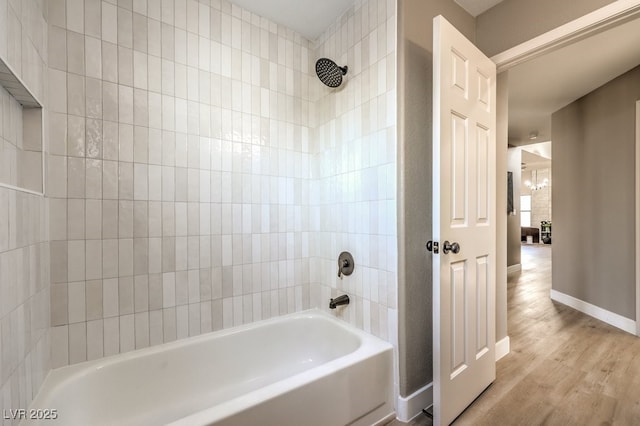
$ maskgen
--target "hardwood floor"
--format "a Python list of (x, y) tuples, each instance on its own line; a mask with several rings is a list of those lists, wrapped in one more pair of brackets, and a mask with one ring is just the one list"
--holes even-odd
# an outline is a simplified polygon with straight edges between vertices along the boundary
[[(551, 284), (551, 247), (543, 245), (524, 245), (522, 253), (523, 272), (510, 276), (508, 283), (508, 333), (510, 337), (511, 353), (497, 363), (497, 379), (453, 424), (462, 425), (640, 425), (640, 339), (549, 299)], [(414, 426), (424, 426), (432, 424), (429, 418), (420, 416), (410, 423)]]

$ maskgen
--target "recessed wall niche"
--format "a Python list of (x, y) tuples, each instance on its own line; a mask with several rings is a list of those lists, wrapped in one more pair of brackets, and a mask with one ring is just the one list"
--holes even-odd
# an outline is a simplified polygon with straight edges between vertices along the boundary
[(8, 187), (28, 192), (40, 194), (44, 194), (43, 171), (43, 142), (42, 105), (27, 88), (2, 58), (0, 58), (0, 186)]

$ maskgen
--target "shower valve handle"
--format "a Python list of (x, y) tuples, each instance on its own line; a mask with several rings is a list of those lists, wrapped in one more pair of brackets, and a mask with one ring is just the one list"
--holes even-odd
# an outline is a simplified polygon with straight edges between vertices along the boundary
[(338, 273), (338, 277), (341, 277), (343, 269), (345, 269), (349, 267), (349, 263), (348, 259), (342, 259), (341, 262), (339, 260)]
[(346, 276), (351, 275), (354, 269), (355, 264), (352, 255), (348, 252), (343, 252), (339, 255), (338, 262), (338, 277), (342, 279), (342, 276)]

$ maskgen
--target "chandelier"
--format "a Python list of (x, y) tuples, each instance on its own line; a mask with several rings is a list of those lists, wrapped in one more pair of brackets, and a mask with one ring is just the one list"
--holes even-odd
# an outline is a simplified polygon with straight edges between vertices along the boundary
[(536, 191), (544, 188), (548, 185), (549, 181), (548, 178), (544, 178), (542, 182), (538, 182), (537, 170), (533, 170), (532, 173), (532, 177), (533, 179), (535, 173), (535, 183), (533, 183), (529, 180), (525, 181), (525, 186), (533, 191)]

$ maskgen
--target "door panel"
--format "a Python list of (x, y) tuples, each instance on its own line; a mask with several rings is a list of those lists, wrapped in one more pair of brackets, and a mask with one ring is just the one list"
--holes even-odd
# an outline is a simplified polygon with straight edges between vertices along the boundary
[(489, 131), (479, 124), (476, 126), (477, 144), (476, 164), (477, 174), (477, 201), (476, 224), (488, 224), (489, 198), (489, 170), (490, 166), (489, 151)]
[(452, 192), (451, 198), (452, 204), (451, 213), (452, 211), (452, 226), (464, 225), (466, 221), (466, 202), (468, 198), (467, 190), (466, 186), (467, 182), (466, 176), (467, 168), (466, 164), (468, 141), (467, 119), (459, 114), (452, 112), (451, 117), (451, 124), (452, 162), (451, 166)]
[[(434, 326), (434, 424), (450, 424), (495, 378), (495, 261), (496, 245), (495, 104), (496, 75), (495, 65), (443, 18), (438, 16), (434, 21), (434, 78), (433, 227), (433, 239), (440, 242), (440, 254), (433, 254)], [(445, 241), (459, 243), (460, 251), (445, 253)]]
[(467, 363), (467, 356), (465, 333), (465, 329), (467, 321), (465, 307), (465, 294), (467, 291), (466, 285), (467, 281), (466, 276), (466, 262), (451, 263), (451, 283), (452, 293), (450, 310), (451, 314), (451, 332), (452, 338), (450, 375), (452, 379), (466, 369)]
[(476, 342), (476, 359), (479, 359), (488, 350), (489, 344), (488, 337), (489, 339), (488, 294), (487, 290), (488, 272), (487, 256), (483, 256), (476, 260), (476, 300), (477, 304), (476, 309)]

